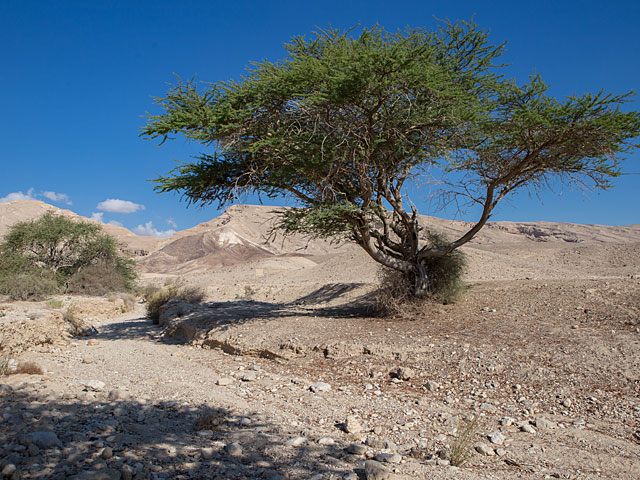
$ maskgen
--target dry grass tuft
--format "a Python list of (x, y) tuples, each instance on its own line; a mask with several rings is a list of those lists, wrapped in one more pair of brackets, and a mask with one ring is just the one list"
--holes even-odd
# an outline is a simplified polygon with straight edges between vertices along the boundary
[(197, 417), (194, 423), (194, 428), (196, 431), (209, 430), (215, 430), (219, 426), (225, 422), (224, 416), (219, 413), (209, 413), (205, 414), (202, 414)]
[(146, 302), (147, 317), (152, 319), (154, 323), (158, 323), (161, 307), (169, 301), (173, 299), (177, 299), (187, 303), (196, 304), (202, 302), (205, 297), (205, 291), (199, 287), (185, 285), (179, 281), (169, 283), (162, 287), (154, 286), (150, 286), (146, 288), (143, 295)]
[(450, 445), (447, 457), (452, 465), (457, 467), (462, 465), (470, 458), (473, 453), (474, 438), (478, 434), (479, 428), (479, 416), (477, 416), (465, 419), (460, 419), (456, 435)]
[(40, 366), (33, 362), (20, 362), (18, 365), (16, 371), (11, 373), (18, 374), (41, 375), (45, 373)]

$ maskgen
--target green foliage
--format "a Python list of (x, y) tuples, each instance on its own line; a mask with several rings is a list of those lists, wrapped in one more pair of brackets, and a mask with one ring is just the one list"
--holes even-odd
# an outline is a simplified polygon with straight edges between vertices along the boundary
[(0, 288), (2, 293), (8, 295), (10, 299), (24, 301), (39, 301), (49, 296), (60, 292), (60, 286), (55, 277), (48, 272), (31, 271), (27, 273), (20, 273), (4, 277), (0, 281)]
[(46, 302), (48, 308), (53, 309), (58, 309), (62, 308), (64, 304), (62, 300), (56, 299), (51, 299)]
[(119, 251), (120, 246), (114, 238), (103, 233), (100, 226), (85, 222), (77, 222), (62, 216), (47, 213), (38, 219), (30, 222), (21, 222), (13, 225), (0, 245), (0, 292), (6, 294), (15, 299), (30, 299), (35, 300), (66, 289), (71, 293), (83, 293), (93, 295), (101, 295), (109, 291), (124, 291), (132, 288), (136, 278), (133, 261), (122, 256)]
[(157, 325), (161, 312), (161, 307), (171, 300), (176, 299), (187, 303), (196, 304), (200, 303), (205, 297), (205, 292), (199, 287), (183, 285), (181, 282), (173, 282), (163, 286), (149, 286), (144, 293), (144, 298), (146, 305), (147, 317), (151, 319)]
[[(288, 196), (296, 200), (298, 208), (281, 211), (280, 231), (356, 242), (376, 261), (413, 278), (412, 295), (424, 297), (444, 269), (438, 261), (472, 239), (487, 221), (498, 203), (517, 189), (541, 189), (558, 180), (590, 188), (609, 188), (611, 178), (620, 174), (620, 156), (637, 147), (633, 142), (640, 132), (640, 113), (619, 110), (630, 95), (590, 94), (558, 100), (547, 95), (547, 87), (538, 75), (522, 86), (501, 76), (495, 64), (504, 46), (489, 44), (488, 35), (472, 22), (446, 23), (435, 31), (412, 29), (391, 33), (378, 26), (360, 31), (318, 30), (310, 37), (295, 37), (285, 47), (288, 57), (278, 62), (255, 62), (241, 81), (221, 82), (201, 88), (195, 81), (179, 81), (158, 104), (164, 112), (149, 117), (141, 135), (154, 140), (181, 135), (213, 150), (155, 180), (157, 192), (180, 192), (189, 203), (225, 205), (242, 193), (255, 193), (267, 197)], [(405, 191), (410, 182), (432, 183), (441, 200), (480, 207), (479, 219), (464, 234), (441, 245), (420, 237), (424, 227)]]

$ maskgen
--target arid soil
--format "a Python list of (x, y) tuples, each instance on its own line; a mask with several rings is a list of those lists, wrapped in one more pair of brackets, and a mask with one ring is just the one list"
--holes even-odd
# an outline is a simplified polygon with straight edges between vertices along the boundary
[[(159, 326), (144, 318), (144, 304), (122, 315), (123, 306), (114, 300), (64, 297), (60, 308), (44, 303), (0, 303), (0, 357), (38, 364), (45, 374), (0, 376), (0, 465), (5, 478), (132, 478), (441, 479), (640, 478), (640, 228), (545, 224), (494, 224), (465, 249), (470, 259), (465, 297), (455, 305), (431, 305), (407, 319), (380, 318), (372, 314), (371, 303), (377, 268), (357, 249), (312, 242), (305, 251), (302, 239), (265, 241), (269, 213), (257, 207), (237, 207), (221, 217), (164, 241), (141, 262), (146, 283), (177, 277), (206, 289), (205, 303), (195, 306), (174, 302), (166, 307)], [(82, 317), (97, 330), (89, 337), (70, 336), (62, 314), (70, 302), (86, 304)], [(452, 235), (463, 225), (439, 220), (438, 227)], [(461, 466), (450, 465), (457, 452), (470, 456)], [(192, 250), (180, 251), (179, 241)], [(243, 258), (242, 247), (253, 253)]]

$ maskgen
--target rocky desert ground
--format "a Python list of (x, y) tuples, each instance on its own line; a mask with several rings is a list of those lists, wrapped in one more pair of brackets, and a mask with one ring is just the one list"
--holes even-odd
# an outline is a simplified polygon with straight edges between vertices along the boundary
[[(145, 318), (145, 305), (138, 299), (59, 296), (48, 302), (0, 302), (0, 356), (6, 369), (28, 372), (0, 376), (0, 470), (7, 479), (475, 479), (640, 479), (640, 225), (618, 227), (548, 223), (493, 222), (464, 248), (469, 258), (466, 295), (454, 305), (431, 305), (410, 318), (381, 318), (372, 314), (371, 297), (377, 286), (376, 267), (357, 247), (296, 238), (269, 237), (273, 208), (241, 205), (229, 208), (222, 216), (166, 239), (139, 237), (120, 227), (108, 227), (136, 256), (143, 283), (177, 281), (205, 289), (207, 298), (199, 306), (172, 301), (163, 311), (158, 326)], [(53, 207), (33, 200), (0, 204), (0, 235), (15, 221), (35, 218)], [(62, 313), (71, 306), (88, 326), (87, 336), (74, 336)], [(466, 226), (461, 222), (425, 217), (424, 221), (445, 234), (454, 235)]]

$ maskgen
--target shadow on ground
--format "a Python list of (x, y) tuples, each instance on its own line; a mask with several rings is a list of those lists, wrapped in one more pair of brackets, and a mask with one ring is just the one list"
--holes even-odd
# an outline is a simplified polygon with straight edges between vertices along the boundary
[(339, 478), (359, 467), (359, 459), (352, 459), (344, 453), (344, 444), (322, 445), (303, 427), (283, 427), (251, 412), (235, 412), (212, 405), (191, 405), (165, 401), (147, 402), (130, 399), (62, 398), (35, 391), (33, 384), (14, 388), (0, 384), (0, 393), (4, 422), (0, 423), (0, 470), (14, 464), (18, 473), (14, 478), (81, 479), (108, 479), (129, 478), (128, 471), (134, 479), (166, 478), (291, 479), (323, 474), (325, 479)]

